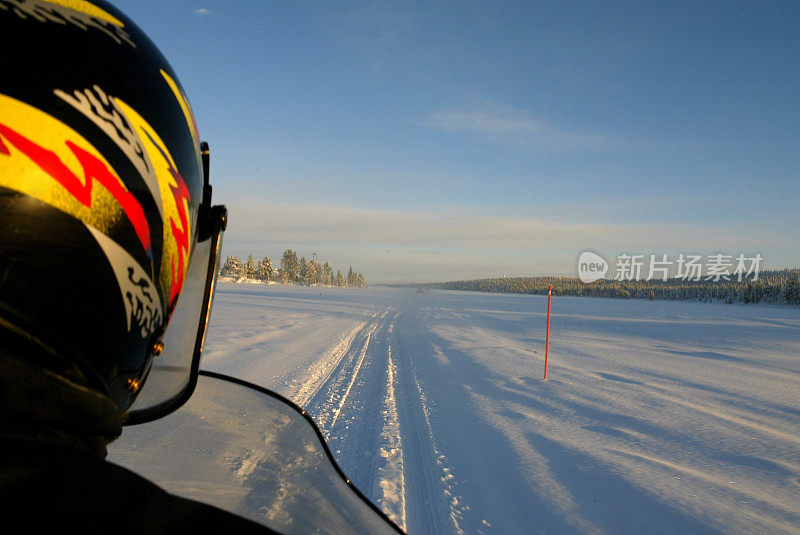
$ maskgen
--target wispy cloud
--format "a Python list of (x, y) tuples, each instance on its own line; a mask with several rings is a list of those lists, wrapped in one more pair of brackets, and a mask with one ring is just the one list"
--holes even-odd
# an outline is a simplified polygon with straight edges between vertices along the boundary
[(438, 111), (421, 121), (423, 125), (443, 131), (456, 133), (463, 132), (481, 135), (494, 142), (523, 145), (534, 147), (557, 149), (579, 149), (602, 150), (620, 148), (626, 145), (623, 140), (615, 136), (605, 135), (589, 132), (572, 131), (560, 128), (546, 121), (532, 117), (520, 110), (490, 103), (484, 103), (470, 108), (450, 109)]
[(246, 255), (250, 253), (277, 256), (289, 246), (306, 255), (316, 252), (333, 262), (350, 262), (376, 282), (420, 281), (489, 276), (551, 273), (574, 275), (574, 265), (580, 252), (589, 248), (607, 255), (615, 255), (622, 252), (648, 254), (678, 252), (711, 253), (763, 253), (768, 260), (774, 260), (768, 252), (786, 250), (795, 238), (787, 233), (777, 233), (767, 239), (756, 229), (749, 229), (745, 226), (720, 228), (712, 225), (671, 223), (621, 224), (610, 223), (598, 224), (581, 220), (562, 221), (535, 215), (513, 216), (478, 213), (468, 208), (413, 213), (390, 210), (326, 206), (265, 206), (253, 201), (228, 202), (231, 216), (225, 239), (227, 254)]
[(775, 245), (786, 237), (779, 232), (769, 239), (755, 229), (748, 231), (745, 226), (724, 228), (694, 223), (641, 223), (637, 224), (605, 223), (596, 224), (588, 221), (563, 221), (537, 216), (511, 216), (476, 213), (471, 208), (447, 209), (430, 212), (409, 212), (360, 208), (320, 206), (274, 206), (266, 208), (254, 202), (228, 202), (232, 214), (229, 228), (233, 231), (262, 237), (266, 234), (301, 243), (358, 243), (373, 246), (386, 245), (468, 250), (544, 250), (555, 246), (576, 249), (591, 247), (635, 251), (639, 250), (684, 248), (690, 250), (733, 247)]
[(194, 10), (194, 14), (199, 17), (207, 17), (212, 16), (215, 14), (213, 10), (206, 8), (199, 8)]

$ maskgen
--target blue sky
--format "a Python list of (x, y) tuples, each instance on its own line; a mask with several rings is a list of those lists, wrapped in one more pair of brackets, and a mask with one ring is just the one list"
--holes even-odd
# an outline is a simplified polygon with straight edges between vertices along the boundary
[(231, 219), (224, 254), (279, 257), (289, 247), (310, 258), (313, 252), (345, 271), (350, 262), (372, 282), (412, 282), (508, 275), (574, 274), (579, 253), (589, 248), (611, 260), (620, 253), (762, 254), (766, 268), (800, 265), (800, 3), (675, 2), (419, 3), (181, 2), (128, 0), (114, 2), (148, 33), (170, 61), (191, 100), (201, 134), (212, 146), (212, 181), (217, 201), (228, 204)]

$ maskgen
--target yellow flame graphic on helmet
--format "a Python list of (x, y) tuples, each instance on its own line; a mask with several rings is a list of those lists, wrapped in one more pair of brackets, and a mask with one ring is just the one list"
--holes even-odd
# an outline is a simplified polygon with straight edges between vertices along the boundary
[(104, 157), (92, 144), (67, 125), (34, 107), (0, 93), (0, 185), (32, 196), (108, 234), (122, 218), (127, 217), (137, 233), (145, 250), (150, 254), (150, 231), (142, 208)]
[(124, 24), (119, 20), (104, 10), (85, 0), (49, 0), (47, 2), (71, 9), (98, 19), (100, 19), (120, 27), (124, 27)]
[(198, 131), (192, 110), (187, 98), (180, 89), (176, 82), (162, 69), (160, 72), (174, 94), (183, 112), (187, 124), (194, 142), (195, 150), (199, 159), (199, 136)]
[(191, 223), (189, 215), (189, 195), (186, 185), (166, 144), (159, 136), (154, 129), (136, 110), (117, 97), (117, 103), (136, 131), (153, 165), (158, 182), (163, 206), (164, 225), (163, 232), (163, 252), (160, 275), (160, 283), (169, 303), (174, 301), (181, 289), (188, 266), (189, 251), (191, 240)]

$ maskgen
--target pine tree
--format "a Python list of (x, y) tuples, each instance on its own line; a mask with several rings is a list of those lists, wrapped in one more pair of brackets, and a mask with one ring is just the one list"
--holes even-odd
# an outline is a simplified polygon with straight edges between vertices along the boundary
[(332, 268), (328, 262), (326, 261), (323, 266), (322, 271), (322, 284), (325, 284), (327, 287), (333, 283), (333, 279)]
[(308, 263), (304, 256), (299, 261), (298, 273), (297, 282), (301, 282), (305, 280), (308, 268)]
[(283, 253), (281, 261), (280, 275), (282, 283), (297, 281), (299, 276), (299, 262), (296, 254), (293, 250), (289, 249)]
[(312, 260), (311, 264), (313, 265), (315, 273), (315, 278), (314, 282), (317, 284), (321, 284), (322, 282), (322, 266), (316, 261)]
[(341, 287), (345, 286), (345, 281), (340, 270), (337, 270), (337, 273), (335, 278), (335, 282), (337, 287)]
[(223, 264), (220, 268), (219, 275), (222, 276), (228, 276), (228, 273), (231, 267), (232, 259), (232, 257), (228, 256), (227, 256)]
[(784, 302), (790, 304), (800, 304), (800, 274), (791, 274), (790, 272), (784, 291)]
[(317, 272), (316, 271), (315, 264), (312, 260), (312, 262), (307, 262), (306, 266), (305, 273), (302, 279), (302, 283), (310, 285), (316, 283), (316, 276)]
[(250, 279), (256, 279), (256, 265), (255, 261), (251, 253), (248, 258), (247, 262), (245, 266), (245, 276)]
[(233, 277), (237, 278), (244, 275), (245, 268), (244, 264), (238, 257), (234, 257), (228, 256), (220, 272), (220, 275), (229, 277)]
[(274, 271), (272, 267), (271, 261), (268, 257), (264, 257), (258, 264), (256, 271), (256, 279), (267, 282), (271, 280), (273, 276)]
[(347, 282), (347, 286), (351, 287), (355, 287), (357, 283), (356, 276), (352, 268), (352, 266), (350, 266), (346, 281)]

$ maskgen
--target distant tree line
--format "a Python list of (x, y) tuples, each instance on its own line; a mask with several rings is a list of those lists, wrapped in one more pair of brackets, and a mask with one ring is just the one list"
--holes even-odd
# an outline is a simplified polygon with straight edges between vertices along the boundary
[(322, 264), (314, 259), (308, 261), (304, 256), (298, 259), (296, 252), (288, 248), (281, 258), (279, 267), (275, 269), (270, 258), (266, 256), (256, 263), (251, 253), (246, 261), (228, 255), (220, 271), (220, 275), (239, 279), (244, 278), (266, 282), (273, 281), (285, 284), (292, 283), (309, 285), (316, 284), (341, 287), (366, 287), (366, 283), (363, 273), (355, 272), (351, 265), (345, 277), (338, 269), (334, 275), (332, 266), (326, 261)]
[(474, 291), (537, 294), (546, 294), (551, 284), (555, 295), (588, 296), (592, 297), (629, 298), (669, 300), (694, 300), (706, 302), (745, 303), (762, 303), (800, 305), (800, 269), (784, 269), (771, 271), (762, 271), (758, 279), (708, 281), (675, 279), (642, 281), (601, 280), (587, 284), (577, 278), (559, 277), (537, 277), (495, 278), (427, 284), (428, 288)]

